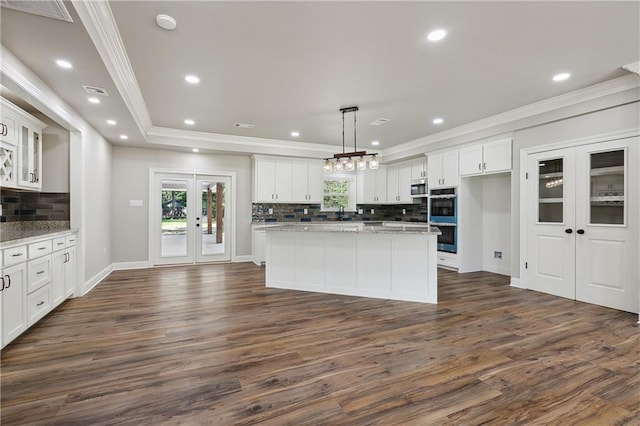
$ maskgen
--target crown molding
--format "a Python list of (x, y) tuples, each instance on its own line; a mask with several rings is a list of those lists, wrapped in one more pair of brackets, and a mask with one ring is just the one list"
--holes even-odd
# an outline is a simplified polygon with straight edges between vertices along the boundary
[(274, 154), (292, 156), (300, 156), (316, 158), (324, 158), (332, 155), (339, 147), (332, 145), (327, 145), (304, 142), (221, 134), (184, 130), (153, 126), (147, 134), (147, 143), (172, 146), (179, 146), (187, 148), (199, 148), (205, 150), (211, 150), (255, 154)]
[(109, 5), (107, 1), (72, 0), (73, 5), (88, 33), (109, 73), (121, 95), (140, 131), (144, 136), (152, 127), (152, 121), (130, 62)]
[(48, 85), (29, 69), (12, 53), (4, 46), (4, 45), (0, 45), (0, 72), (2, 75), (2, 84), (14, 92), (43, 113), (56, 121), (68, 130), (77, 131), (84, 131), (87, 126), (79, 114), (68, 105), (54, 92), (50, 89)]
[(383, 154), (387, 156), (400, 157), (404, 154), (410, 152), (412, 156), (416, 150), (422, 148), (426, 149), (430, 145), (452, 139), (531, 117), (537, 115), (555, 111), (567, 107), (625, 91), (631, 89), (640, 87), (640, 78), (636, 75), (628, 75), (583, 88), (498, 114), (434, 134), (403, 143), (394, 147), (384, 150)]

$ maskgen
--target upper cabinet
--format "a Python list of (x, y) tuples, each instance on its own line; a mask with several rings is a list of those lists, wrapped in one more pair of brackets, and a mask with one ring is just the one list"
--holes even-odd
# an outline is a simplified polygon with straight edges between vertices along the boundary
[(324, 177), (323, 162), (318, 160), (296, 159), (292, 159), (292, 197), (291, 201), (295, 203), (321, 203), (323, 192), (323, 181)]
[(381, 166), (377, 169), (373, 170), (369, 169), (357, 172), (357, 204), (382, 204), (387, 202), (387, 167)]
[(457, 186), (459, 184), (458, 161), (458, 150), (431, 154), (428, 155), (428, 185), (430, 189), (432, 189)]
[(470, 176), (483, 174), (503, 172), (511, 170), (511, 160), (512, 156), (511, 139), (505, 139), (460, 149), (459, 154), (459, 172), (460, 176)]
[(387, 203), (412, 203), (413, 201), (411, 194), (412, 166), (411, 162), (390, 166), (387, 168)]
[(0, 98), (1, 105), (0, 128), (0, 184), (5, 187), (36, 190), (40, 190), (42, 186), (41, 177), (42, 151), (42, 130), (47, 126), (34, 117), (4, 99)]
[(414, 180), (427, 179), (427, 157), (416, 159), (411, 161), (411, 179)]

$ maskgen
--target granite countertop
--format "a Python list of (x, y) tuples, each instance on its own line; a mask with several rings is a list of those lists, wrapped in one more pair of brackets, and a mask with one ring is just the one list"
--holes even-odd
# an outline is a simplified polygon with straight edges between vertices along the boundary
[(74, 229), (69, 229), (65, 230), (56, 230), (49, 232), (45, 232), (44, 234), (42, 230), (24, 231), (21, 238), (4, 241), (0, 241), (0, 249), (4, 249), (16, 246), (27, 244), (34, 242), (40, 241), (44, 239), (48, 239), (55, 238), (59, 236), (67, 235), (78, 231)]
[(263, 229), (270, 232), (323, 232), (356, 233), (411, 234), (436, 235), (441, 235), (440, 231), (437, 227), (422, 223), (399, 222), (344, 223), (329, 223), (310, 224), (290, 223), (270, 224), (262, 226), (258, 226), (254, 229)]

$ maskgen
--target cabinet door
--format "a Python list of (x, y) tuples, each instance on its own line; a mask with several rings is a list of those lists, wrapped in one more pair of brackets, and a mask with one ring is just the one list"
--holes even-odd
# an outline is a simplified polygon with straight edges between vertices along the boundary
[(414, 180), (425, 179), (427, 176), (426, 157), (411, 161), (411, 179)]
[(469, 176), (483, 174), (483, 146), (481, 145), (460, 149), (459, 154), (459, 172), (460, 176)]
[(398, 201), (402, 203), (412, 203), (411, 192), (411, 181), (412, 173), (411, 164), (406, 164), (408, 165), (403, 166), (398, 169)]
[(399, 202), (399, 191), (398, 193), (399, 185), (399, 166), (394, 166), (387, 169), (387, 198), (386, 198), (389, 203), (395, 203)]
[(65, 266), (65, 299), (74, 294), (75, 290), (76, 282), (76, 251), (75, 247), (69, 247), (66, 251), (67, 256)]
[(6, 143), (13, 145), (18, 145), (18, 116), (14, 113), (6, 108), (2, 108), (0, 119), (1, 126), (0, 127), (0, 140)]
[(52, 254), (51, 279), (51, 292), (52, 306), (56, 306), (62, 302), (66, 298), (65, 277), (65, 273), (66, 251), (59, 251)]
[(449, 187), (453, 186), (457, 186), (459, 183), (458, 156), (458, 150), (443, 153), (442, 172), (443, 186)]
[(276, 160), (275, 171), (275, 202), (290, 202), (292, 199), (292, 165), (291, 160)]
[(308, 192), (309, 194), (309, 198), (308, 202), (313, 203), (321, 203), (323, 194), (323, 183), (324, 179), (323, 162), (319, 161), (310, 160), (308, 163), (309, 167), (309, 188)]
[(5, 283), (5, 288), (2, 292), (2, 298), (1, 309), (2, 321), (3, 345), (6, 345), (27, 329), (26, 287), (27, 283), (26, 263), (22, 263), (17, 265), (7, 268), (2, 272)]
[(443, 164), (442, 163), (442, 154), (440, 153), (438, 154), (432, 154), (428, 156), (428, 184), (430, 188), (438, 188), (443, 186), (442, 179)]
[(8, 187), (15, 188), (17, 184), (18, 167), (17, 160), (18, 155), (16, 146), (5, 142), (0, 142), (0, 187)]
[(308, 202), (309, 196), (309, 165), (307, 160), (293, 160), (291, 167), (292, 172), (291, 185), (291, 202), (304, 203)]
[(387, 167), (381, 167), (375, 171), (374, 169), (375, 175), (375, 203), (384, 203), (388, 201), (386, 196), (387, 190)]
[[(511, 139), (507, 139), (488, 143), (483, 145), (483, 171), (486, 173), (490, 173), (508, 171), (512, 169), (511, 161), (512, 157), (511, 144)], [(462, 167), (462, 156), (460, 162), (460, 167)], [(460, 174), (462, 175), (462, 170)]]
[(20, 172), (18, 176), (18, 186), (32, 189), (40, 189), (41, 185), (40, 176), (41, 172), (40, 168), (41, 162), (41, 149), (42, 143), (40, 133), (33, 128), (28, 122), (23, 122), (20, 126), (19, 136), (20, 140), (19, 147), (20, 152), (19, 163)]
[(275, 202), (275, 187), (276, 167), (274, 159), (266, 159), (260, 158), (255, 160), (255, 175), (254, 179), (255, 187), (255, 196), (254, 198), (256, 202)]

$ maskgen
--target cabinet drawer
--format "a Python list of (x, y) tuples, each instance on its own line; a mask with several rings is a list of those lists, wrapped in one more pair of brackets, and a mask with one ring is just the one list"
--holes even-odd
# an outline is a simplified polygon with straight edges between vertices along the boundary
[(51, 286), (50, 284), (43, 287), (37, 291), (29, 295), (27, 303), (28, 325), (30, 327), (48, 313), (51, 309)]
[(51, 281), (51, 256), (47, 256), (28, 261), (27, 272), (27, 282), (28, 280), (27, 292), (30, 293), (48, 283)]
[(75, 246), (76, 242), (76, 235), (71, 235), (66, 237), (66, 247), (68, 247)]
[(437, 263), (439, 266), (443, 266), (451, 268), (458, 268), (457, 259), (457, 254), (445, 252), (437, 251)]
[(52, 250), (55, 251), (63, 249), (66, 247), (66, 237), (60, 237), (53, 239), (53, 246)]
[(29, 259), (32, 259), (52, 253), (52, 240), (48, 240), (39, 242), (30, 244), (29, 243), (28, 249)]
[(17, 264), (23, 262), (27, 261), (27, 246), (12, 247), (14, 248), (5, 249), (3, 252), (3, 264), (5, 267)]

